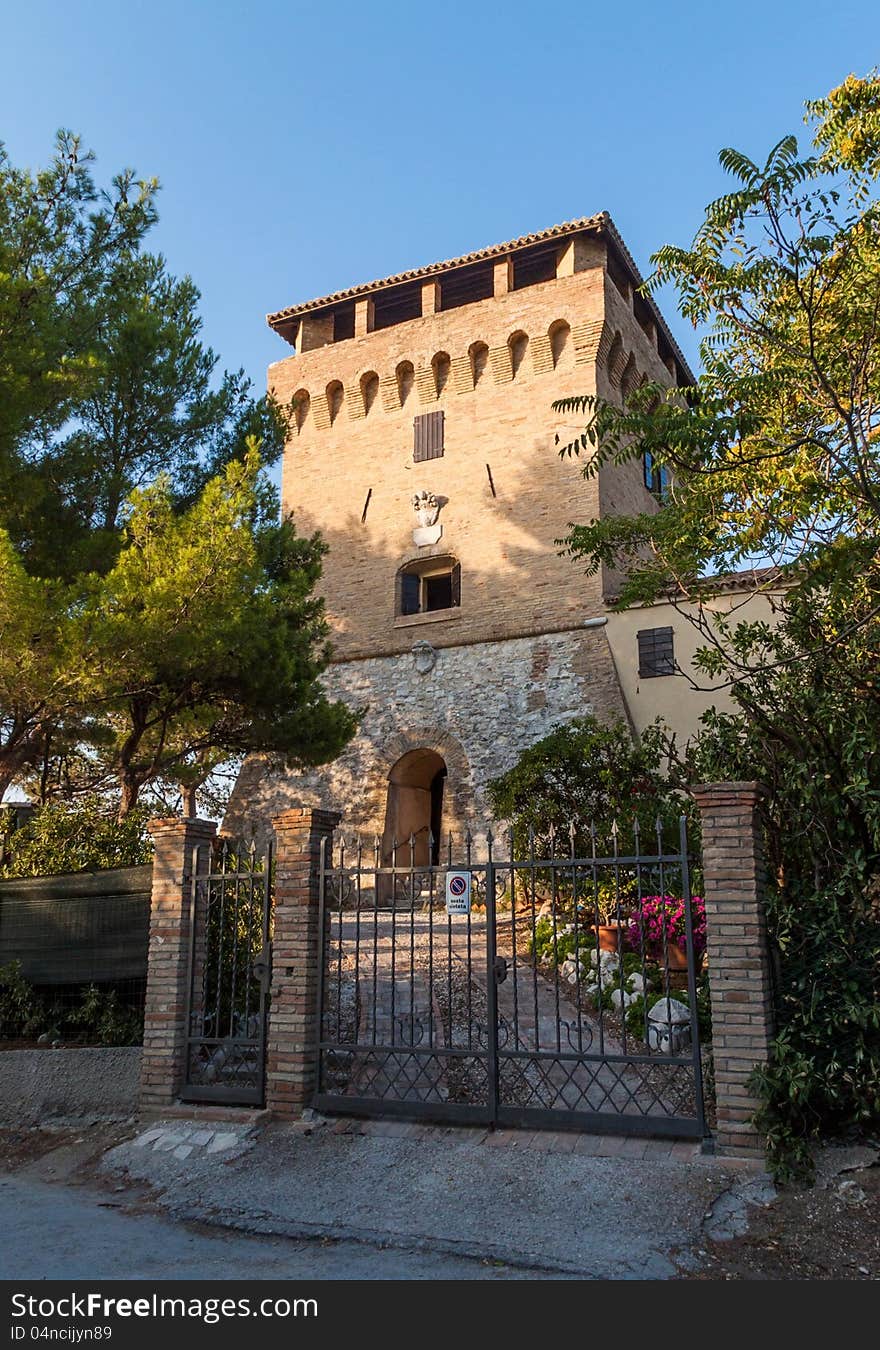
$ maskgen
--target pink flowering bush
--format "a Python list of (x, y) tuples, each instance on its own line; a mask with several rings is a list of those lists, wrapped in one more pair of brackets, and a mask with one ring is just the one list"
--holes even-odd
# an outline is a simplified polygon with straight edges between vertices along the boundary
[[(655, 945), (657, 949), (662, 949), (665, 931), (667, 942), (677, 944), (684, 950), (686, 943), (684, 901), (680, 898), (668, 895), (643, 897), (632, 913), (626, 935), (626, 943), (634, 950), (641, 950), (643, 940), (646, 948)], [(696, 958), (701, 957), (706, 948), (706, 921), (704, 900), (695, 895), (691, 900), (694, 954)]]

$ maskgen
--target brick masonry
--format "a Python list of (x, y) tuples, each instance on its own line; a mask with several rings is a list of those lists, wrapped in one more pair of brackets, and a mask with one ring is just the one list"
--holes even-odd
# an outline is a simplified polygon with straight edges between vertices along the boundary
[[(756, 783), (721, 783), (695, 788), (703, 829), (703, 860), (717, 1108), (716, 1149), (727, 1156), (759, 1160), (764, 1147), (750, 1120), (757, 1103), (747, 1085), (752, 1070), (767, 1059), (773, 1032), (773, 999), (764, 913), (766, 874), (759, 809), (762, 788)], [(319, 942), (319, 895), (321, 847), (339, 823), (339, 813), (307, 806), (287, 809), (274, 816), (276, 876), (271, 1005), (267, 1039), (266, 1107), (278, 1116), (295, 1117), (313, 1101), (319, 1024), (317, 1009)], [(159, 820), (150, 824), (155, 850), (140, 1106), (150, 1111), (174, 1106), (180, 1087), (185, 1063), (185, 1015), (189, 977), (191, 878), (198, 848), (212, 844), (216, 826), (206, 821)]]
[(144, 1040), (140, 1087), (140, 1106), (145, 1109), (167, 1106), (176, 1101), (184, 1073), (187, 1001), (189, 978), (192, 875), (198, 849), (211, 848), (218, 827), (207, 820), (170, 818), (152, 821), (148, 827), (154, 842), (154, 852), (144, 1029)]
[(717, 1114), (716, 1141), (717, 1151), (735, 1156), (760, 1157), (764, 1145), (749, 1121), (758, 1103), (746, 1084), (754, 1068), (767, 1060), (773, 1033), (773, 995), (764, 909), (766, 873), (759, 809), (762, 792), (759, 783), (747, 782), (702, 785), (693, 791), (702, 817), (703, 861)]
[(335, 812), (294, 807), (274, 817), (276, 870), (271, 1005), (268, 1029), (266, 1077), (266, 1107), (279, 1116), (297, 1116), (311, 1102), (315, 1087), (316, 1051), (318, 1038), (317, 991), (319, 947), (319, 875), (322, 838), (329, 836), (340, 818)]
[[(334, 802), (357, 829), (382, 831), (389, 768), (386, 746), (429, 730), (424, 749), (448, 737), (465, 776), (449, 771), (444, 829), (485, 820), (484, 784), (553, 726), (590, 707), (602, 718), (627, 716), (607, 642), (583, 631), (584, 621), (604, 617), (608, 576), (585, 576), (558, 547), (571, 522), (610, 513), (657, 509), (637, 463), (603, 468), (598, 477), (584, 478), (582, 460), (559, 457), (558, 449), (582, 423), (576, 416), (553, 413), (552, 402), (567, 395), (600, 393), (618, 399), (645, 378), (673, 382), (675, 366), (661, 358), (655, 325), (642, 322), (632, 287), (612, 264), (606, 240), (587, 231), (560, 241), (555, 278), (513, 290), (511, 257), (496, 260), (494, 295), (455, 308), (438, 310), (438, 284), (425, 280), (419, 316), (374, 331), (371, 299), (359, 300), (353, 337), (334, 342), (332, 316), (325, 306), (309, 311), (300, 327), (297, 352), (269, 368), (269, 387), (282, 404), (295, 409), (283, 464), (282, 499), (301, 533), (320, 532), (328, 547), (321, 584), (335, 655), (325, 683), (330, 693), (367, 710), (361, 734), (336, 765), (316, 774), (278, 776), (258, 757), (246, 765), (225, 824), (234, 832), (256, 817), (264, 833), (272, 812), (291, 805)], [(395, 614), (396, 578), (402, 565), (452, 556), (461, 567), (461, 604), (451, 609), (405, 617)], [(444, 454), (421, 463), (413, 460), (413, 418), (434, 409), (445, 412)], [(412, 497), (423, 490), (439, 498), (442, 536), (432, 545), (414, 543)], [(431, 674), (415, 677), (411, 651), (425, 641), (440, 654)]]
[[(615, 398), (645, 377), (671, 382), (655, 340), (636, 320), (631, 293), (624, 297), (606, 269), (605, 249), (598, 241), (585, 239), (578, 255), (578, 271), (443, 312), (432, 311), (384, 329), (302, 351), (269, 367), (269, 386), (281, 402), (300, 408), (284, 456), (282, 497), (302, 533), (318, 529), (329, 546), (322, 582), (338, 661), (409, 649), (414, 626), (394, 622), (394, 578), (399, 567), (412, 559), (453, 554), (462, 562), (462, 603), (456, 618), (431, 624), (430, 641), (442, 645), (499, 638), (572, 625), (603, 612), (603, 576), (585, 577), (557, 550), (570, 521), (622, 509), (655, 510), (637, 463), (603, 470), (599, 480), (583, 478), (581, 460), (560, 459), (555, 438), (568, 439), (577, 419), (552, 412), (552, 401), (566, 395), (602, 393)], [(445, 411), (445, 450), (441, 458), (413, 463), (413, 416), (436, 409)], [(411, 497), (424, 489), (444, 499), (440, 515), (443, 534), (435, 546), (414, 546)], [(452, 373), (438, 395), (433, 364), (441, 356), (450, 360)], [(616, 381), (605, 370), (611, 352), (623, 355), (625, 370)], [(527, 339), (524, 357), (515, 372), (511, 345), (518, 334)], [(413, 367), (411, 390), (402, 398), (398, 373), (405, 363)], [(377, 377), (381, 394), (367, 408), (363, 390)], [(329, 414), (341, 386), (344, 395), (332, 422)], [(489, 353), (480, 375), (476, 350)]]

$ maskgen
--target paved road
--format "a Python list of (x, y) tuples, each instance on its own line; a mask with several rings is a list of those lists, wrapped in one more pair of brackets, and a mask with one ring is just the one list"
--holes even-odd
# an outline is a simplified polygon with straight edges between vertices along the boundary
[(252, 1237), (226, 1232), (213, 1232), (175, 1223), (153, 1215), (125, 1212), (108, 1197), (79, 1187), (45, 1183), (21, 1175), (0, 1178), (0, 1280), (72, 1279), (116, 1279), (171, 1280), (196, 1279), (311, 1280), (315, 1279), (460, 1280), (544, 1278), (539, 1274), (426, 1252), (387, 1249), (351, 1242), (339, 1243)]
[(519, 1270), (595, 1278), (674, 1278), (699, 1241), (703, 1216), (717, 1195), (735, 1179), (724, 1161), (696, 1157), (694, 1146), (632, 1140), (406, 1125), (400, 1122), (337, 1122), (304, 1133), (298, 1124), (260, 1126), (250, 1134), (218, 1134), (211, 1145), (196, 1144), (197, 1123), (178, 1119), (164, 1126), (160, 1122), (105, 1154), (104, 1175), (130, 1186), (148, 1185), (165, 1213), (182, 1223), (207, 1217), (234, 1230), (297, 1242), (332, 1239), (403, 1252), (443, 1253), (455, 1261), (499, 1263)]

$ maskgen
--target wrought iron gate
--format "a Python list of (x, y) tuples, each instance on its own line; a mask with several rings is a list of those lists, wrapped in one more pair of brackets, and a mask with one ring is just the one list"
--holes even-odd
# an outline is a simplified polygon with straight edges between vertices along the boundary
[[(608, 842), (572, 829), (562, 852), (555, 838), (529, 843), (518, 861), (508, 835), (505, 856), (497, 859), (491, 834), (479, 862), (474, 839), (448, 840), (441, 865), (416, 864), (416, 840), (394, 847), (390, 866), (384, 866), (379, 840), (367, 851), (361, 842), (327, 841), (321, 863), (320, 1035), (316, 1106), (333, 1112), (698, 1138), (705, 1132), (697, 1010), (697, 973), (705, 926), (694, 924), (686, 830), (682, 817), (672, 850), (664, 844), (662, 825), (657, 821), (652, 852), (643, 852), (636, 823), (626, 850), (616, 826)], [(456, 870), (466, 874), (473, 896), (468, 913), (447, 913), (447, 882)]]
[(271, 848), (264, 856), (223, 839), (218, 848), (206, 844), (194, 854), (190, 912), (190, 974), (184, 1083), (180, 1095), (182, 1100), (262, 1105), (264, 1096), (266, 1027), (271, 970), (272, 886)]

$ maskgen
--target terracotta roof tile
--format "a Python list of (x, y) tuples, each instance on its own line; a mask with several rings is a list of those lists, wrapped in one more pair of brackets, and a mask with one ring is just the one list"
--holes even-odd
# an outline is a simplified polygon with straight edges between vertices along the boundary
[[(288, 307), (267, 315), (267, 324), (283, 336), (280, 329), (301, 316), (404, 283), (420, 280), (475, 263), (491, 259), (557, 238), (562, 238), (588, 230), (608, 234), (614, 242), (637, 288), (642, 285), (643, 279), (609, 213), (601, 212), (594, 215), (560, 223), (549, 228), (449, 259), (358, 285)], [(661, 330), (689, 379), (693, 381), (693, 374), (652, 298), (649, 294), (646, 299)]]

